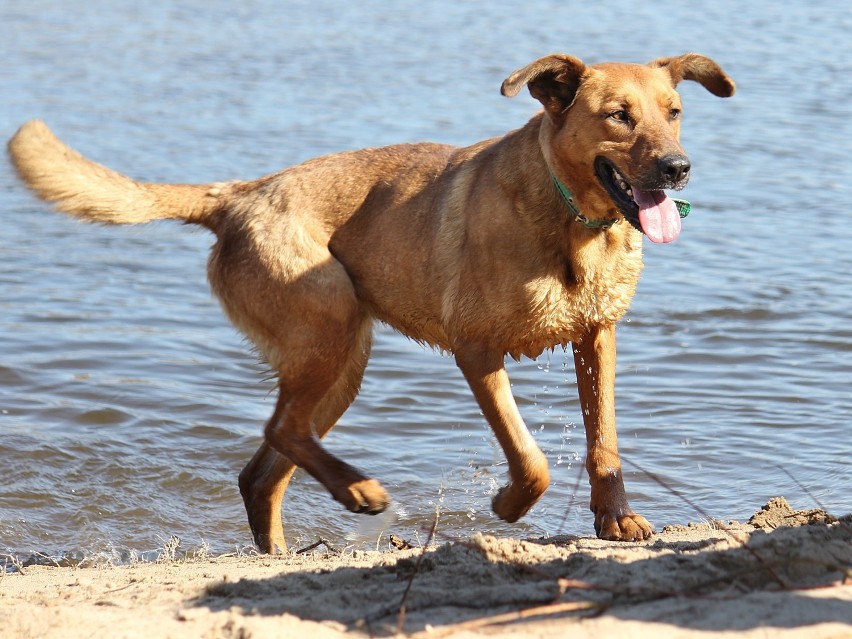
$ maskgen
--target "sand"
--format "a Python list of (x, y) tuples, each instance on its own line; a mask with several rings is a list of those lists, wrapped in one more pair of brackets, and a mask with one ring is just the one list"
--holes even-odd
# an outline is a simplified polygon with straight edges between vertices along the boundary
[(32, 566), (0, 576), (0, 636), (20, 638), (254, 638), (269, 637), (314, 639), (394, 636), (401, 624), (405, 634), (419, 638), (455, 637), (629, 638), (636, 637), (754, 637), (829, 638), (852, 637), (852, 515), (836, 520), (820, 510), (794, 512), (782, 498), (772, 500), (747, 523), (713, 522), (667, 527), (645, 543), (617, 543), (579, 536), (528, 540), (480, 536), (418, 548), (336, 552), (323, 545), (302, 554), (283, 556), (232, 556), (84, 568)]

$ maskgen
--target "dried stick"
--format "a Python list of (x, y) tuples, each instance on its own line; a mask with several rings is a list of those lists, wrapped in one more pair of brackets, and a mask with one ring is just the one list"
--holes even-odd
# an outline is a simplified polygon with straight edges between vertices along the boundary
[(440, 510), (436, 509), (435, 516), (426, 541), (419, 556), (418, 557), (401, 599), (399, 607), (399, 611), (397, 625), (397, 634), (402, 634), (406, 615), (406, 602), (415, 577), (418, 573), (424, 557), (435, 535), (438, 523)]
[(303, 548), (296, 550), (293, 554), (303, 554), (313, 550), (317, 548), (322, 545), (326, 546), (327, 549), (333, 553), (339, 552), (333, 547), (329, 541), (321, 537), (318, 540), (318, 541)]
[(410, 639), (421, 639), (443, 637), (461, 631), (466, 631), (482, 629), (491, 626), (521, 621), (534, 617), (551, 615), (582, 611), (597, 610), (602, 609), (606, 606), (592, 602), (580, 601), (582, 602), (562, 602), (527, 608), (516, 611), (489, 616), (449, 625), (436, 629), (430, 629), (410, 635)]

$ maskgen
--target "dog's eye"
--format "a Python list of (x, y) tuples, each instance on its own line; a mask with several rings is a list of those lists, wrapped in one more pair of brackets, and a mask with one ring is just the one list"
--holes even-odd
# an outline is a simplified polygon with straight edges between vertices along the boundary
[(670, 117), (672, 120), (676, 120), (680, 118), (681, 112), (681, 110), (676, 108), (672, 108), (670, 111)]
[(609, 114), (609, 117), (612, 119), (620, 122), (629, 123), (630, 119), (628, 112), (625, 110), (618, 110)]

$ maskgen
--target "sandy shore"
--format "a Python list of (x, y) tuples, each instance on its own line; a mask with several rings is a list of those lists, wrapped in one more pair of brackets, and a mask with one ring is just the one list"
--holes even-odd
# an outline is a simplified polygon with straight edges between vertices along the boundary
[(263, 637), (324, 638), (394, 635), (399, 627), (404, 599), (403, 632), (416, 637), (671, 637), (852, 637), (852, 516), (837, 521), (820, 511), (795, 512), (781, 499), (769, 503), (747, 523), (715, 522), (666, 528), (648, 542), (623, 544), (576, 537), (524, 540), (483, 536), (422, 549), (335, 553), (320, 545), (314, 551), (283, 557), (226, 557), (89, 568), (27, 567), (0, 577), (0, 637), (30, 638), (258, 638)]

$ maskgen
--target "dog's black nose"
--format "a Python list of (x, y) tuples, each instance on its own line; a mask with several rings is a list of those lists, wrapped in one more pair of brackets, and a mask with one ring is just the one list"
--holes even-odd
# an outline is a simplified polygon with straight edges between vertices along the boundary
[(673, 184), (679, 184), (688, 178), (691, 165), (687, 157), (680, 154), (672, 154), (661, 157), (658, 163), (661, 176), (665, 180)]

